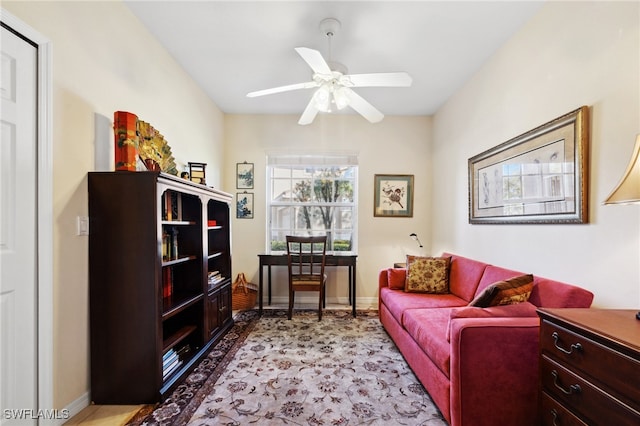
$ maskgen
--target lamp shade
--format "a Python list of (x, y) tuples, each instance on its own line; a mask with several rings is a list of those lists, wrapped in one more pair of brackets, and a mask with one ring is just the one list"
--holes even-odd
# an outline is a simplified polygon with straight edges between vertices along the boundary
[(634, 150), (630, 161), (622, 178), (616, 187), (607, 198), (604, 204), (619, 204), (636, 203), (640, 202), (640, 133), (636, 139)]

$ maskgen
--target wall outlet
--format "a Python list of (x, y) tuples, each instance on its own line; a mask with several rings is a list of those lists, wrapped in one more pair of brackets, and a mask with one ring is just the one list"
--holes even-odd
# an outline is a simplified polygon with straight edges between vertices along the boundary
[(82, 236), (89, 235), (89, 218), (84, 216), (78, 216), (77, 219), (77, 234), (78, 236)]

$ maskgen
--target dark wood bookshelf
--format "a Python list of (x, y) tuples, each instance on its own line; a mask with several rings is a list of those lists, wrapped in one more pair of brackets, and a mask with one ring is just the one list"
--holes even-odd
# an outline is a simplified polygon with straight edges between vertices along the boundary
[[(232, 325), (231, 306), (230, 204), (233, 197), (229, 194), (167, 174), (155, 172), (91, 172), (88, 177), (90, 234), (89, 241), (91, 392), (93, 402), (97, 404), (143, 404), (161, 401), (176, 387)], [(215, 271), (225, 278), (213, 288), (209, 288), (208, 274)], [(164, 358), (175, 358), (179, 352), (179, 363), (164, 365)]]

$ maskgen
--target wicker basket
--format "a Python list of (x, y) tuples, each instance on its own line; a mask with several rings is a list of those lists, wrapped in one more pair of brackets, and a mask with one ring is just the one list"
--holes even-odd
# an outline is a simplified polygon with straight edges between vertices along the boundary
[(246, 310), (254, 308), (257, 298), (257, 287), (255, 284), (247, 282), (244, 273), (239, 273), (236, 278), (236, 279), (232, 285), (232, 310)]

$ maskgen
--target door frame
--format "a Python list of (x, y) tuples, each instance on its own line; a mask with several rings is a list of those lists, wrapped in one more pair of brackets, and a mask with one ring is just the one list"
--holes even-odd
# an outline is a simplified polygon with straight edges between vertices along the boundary
[(37, 286), (36, 290), (37, 306), (37, 401), (38, 409), (54, 409), (53, 380), (53, 223), (53, 183), (52, 97), (53, 93), (52, 88), (52, 44), (50, 40), (4, 9), (0, 7), (0, 21), (4, 24), (36, 45), (38, 62), (37, 77), (37, 197), (36, 203), (37, 223), (37, 267), (36, 274)]

